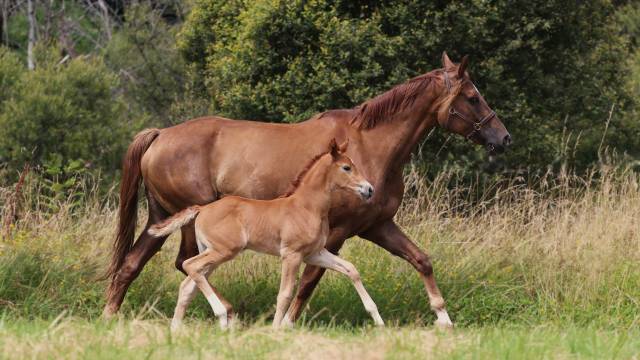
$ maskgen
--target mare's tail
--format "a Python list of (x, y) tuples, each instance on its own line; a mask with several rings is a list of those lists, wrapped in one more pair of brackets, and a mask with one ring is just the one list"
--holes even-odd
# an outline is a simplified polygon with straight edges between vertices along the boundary
[(121, 266), (127, 253), (131, 250), (134, 242), (135, 229), (137, 217), (138, 191), (142, 178), (140, 163), (143, 156), (151, 144), (160, 133), (159, 129), (153, 128), (144, 130), (137, 134), (128, 149), (123, 161), (123, 168), (121, 185), (120, 190), (120, 199), (118, 217), (118, 229), (116, 238), (113, 245), (113, 250), (112, 259), (104, 278), (109, 278), (114, 277)]
[(155, 237), (167, 236), (176, 231), (188, 223), (195, 218), (200, 211), (200, 206), (196, 205), (185, 209), (168, 218), (157, 224), (152, 225), (148, 230), (149, 234)]

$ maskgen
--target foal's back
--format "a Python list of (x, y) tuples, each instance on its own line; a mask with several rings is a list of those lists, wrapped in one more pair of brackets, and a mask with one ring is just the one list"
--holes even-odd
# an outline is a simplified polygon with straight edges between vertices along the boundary
[[(281, 257), (283, 250), (301, 251), (301, 246), (309, 247), (311, 243), (321, 240), (322, 224), (327, 223), (328, 232), (328, 220), (306, 215), (304, 209), (300, 209), (292, 197), (283, 198), (266, 201), (229, 196), (200, 208), (200, 212), (195, 221), (197, 241), (220, 252), (228, 249), (229, 253), (236, 253), (244, 249), (248, 249)], [(307, 251), (316, 250), (324, 246), (323, 242)]]

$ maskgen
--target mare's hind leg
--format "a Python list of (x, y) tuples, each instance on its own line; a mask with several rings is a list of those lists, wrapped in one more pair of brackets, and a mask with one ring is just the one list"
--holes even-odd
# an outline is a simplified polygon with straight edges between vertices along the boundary
[(291, 253), (282, 258), (282, 268), (280, 288), (277, 299), (276, 311), (273, 322), (273, 327), (278, 328), (281, 326), (282, 320), (292, 300), (294, 288), (295, 288), (296, 276), (302, 262), (302, 255), (298, 253)]
[(183, 263), (184, 269), (197, 286), (205, 296), (213, 310), (215, 315), (219, 318), (221, 328), (224, 329), (228, 327), (228, 311), (224, 304), (218, 296), (206, 277), (217, 267), (221, 264), (233, 258), (240, 251), (231, 251), (221, 252), (210, 249), (208, 249), (200, 254), (188, 260)]
[(133, 247), (125, 257), (121, 266), (111, 280), (107, 293), (107, 299), (103, 314), (103, 318), (110, 318), (119, 310), (129, 286), (139, 274), (144, 266), (153, 255), (155, 255), (164, 243), (167, 237), (154, 237), (147, 233), (147, 229), (152, 225), (168, 217), (168, 213), (159, 205), (149, 192), (146, 193), (148, 201), (149, 214), (146, 226), (135, 242)]
[(361, 299), (367, 312), (369, 312), (373, 319), (375, 324), (382, 327), (384, 323), (379, 313), (376, 305), (364, 287), (361, 280), (360, 275), (354, 265), (347, 261), (331, 253), (325, 249), (321, 249), (323, 250), (311, 255), (304, 259), (305, 263), (317, 266), (334, 270), (346, 275), (351, 279), (357, 292)]

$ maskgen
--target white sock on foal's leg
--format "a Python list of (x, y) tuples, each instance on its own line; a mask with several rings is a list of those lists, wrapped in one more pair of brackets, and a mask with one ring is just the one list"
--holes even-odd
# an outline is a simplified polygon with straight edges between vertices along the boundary
[(446, 310), (447, 309), (441, 308), (443, 309), (435, 309), (436, 317), (437, 315), (437, 320), (435, 321), (435, 325), (444, 328), (452, 328), (453, 324)]
[(353, 264), (331, 253), (324, 248), (317, 253), (310, 255), (304, 261), (309, 264), (326, 268), (342, 273), (350, 278), (365, 308), (371, 315), (375, 324), (378, 326), (384, 326), (384, 323), (378, 311), (377, 306), (364, 287), (359, 273)]
[(227, 309), (214, 292), (211, 289), (211, 293), (206, 296), (207, 299), (213, 310), (215, 315), (219, 318), (221, 328), (225, 330), (228, 326), (228, 316)]
[(181, 284), (179, 288), (179, 293), (177, 302), (173, 317), (171, 323), (171, 330), (174, 331), (180, 328), (187, 308), (189, 304), (192, 300), (196, 293), (197, 289), (197, 285), (190, 277), (186, 277)]

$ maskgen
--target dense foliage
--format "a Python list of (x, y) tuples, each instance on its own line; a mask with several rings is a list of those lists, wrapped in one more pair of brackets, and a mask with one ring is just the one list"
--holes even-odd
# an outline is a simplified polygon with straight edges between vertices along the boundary
[[(199, 69), (216, 111), (231, 117), (296, 122), (325, 109), (351, 107), (413, 76), (440, 67), (440, 55), (445, 49), (456, 58), (469, 53), (472, 60), (472, 75), (485, 96), (504, 120), (517, 142), (507, 158), (512, 167), (540, 166), (569, 160), (582, 167), (597, 160), (600, 151), (607, 146), (636, 155), (640, 149), (640, 122), (625, 114), (632, 105), (630, 89), (625, 86), (628, 77), (627, 56), (629, 45), (615, 18), (616, 6), (605, 0), (573, 3), (568, 7), (566, 1), (467, 1), (463, 2), (387, 1), (232, 1), (198, 0), (182, 32), (180, 46), (187, 59)], [(470, 154), (469, 146), (459, 141), (447, 146), (449, 154)], [(430, 139), (424, 150), (434, 152), (443, 145), (445, 134)], [(611, 108), (613, 113), (604, 134)]]
[(114, 169), (118, 166), (123, 143), (122, 138), (129, 135), (128, 124), (124, 116), (124, 104), (121, 98), (112, 94), (117, 85), (117, 78), (109, 71), (101, 60), (96, 58), (76, 58), (65, 64), (58, 64), (58, 58), (51, 58), (51, 53), (44, 49), (37, 70), (27, 71), (14, 55), (4, 49), (0, 49), (0, 94), (0, 159), (18, 168), (24, 163), (39, 164), (50, 162), (81, 160), (89, 167), (97, 166), (107, 169)]
[[(10, 181), (26, 161), (38, 166), (52, 161), (64, 167), (71, 162), (81, 162), (115, 175), (120, 158), (134, 131), (151, 126), (165, 127), (205, 113), (273, 122), (298, 122), (326, 109), (352, 107), (416, 75), (440, 67), (440, 54), (445, 50), (455, 59), (469, 53), (473, 79), (510, 130), (516, 142), (509, 153), (492, 163), (491, 169), (544, 171), (565, 166), (583, 169), (613, 154), (630, 161), (640, 155), (640, 130), (636, 98), (640, 91), (640, 5), (634, 2), (601, 0), (568, 4), (564, 1), (419, 1), (241, 0), (219, 1), (140, 0), (129, 2), (107, 2), (106, 12), (86, 1), (36, 2), (37, 44), (34, 72), (26, 69), (28, 21), (23, 2), (8, 0), (9, 12), (0, 29), (0, 142), (0, 172), (12, 174)], [(484, 151), (438, 129), (425, 140), (419, 160), (432, 172), (446, 166), (478, 171), (487, 163)]]

